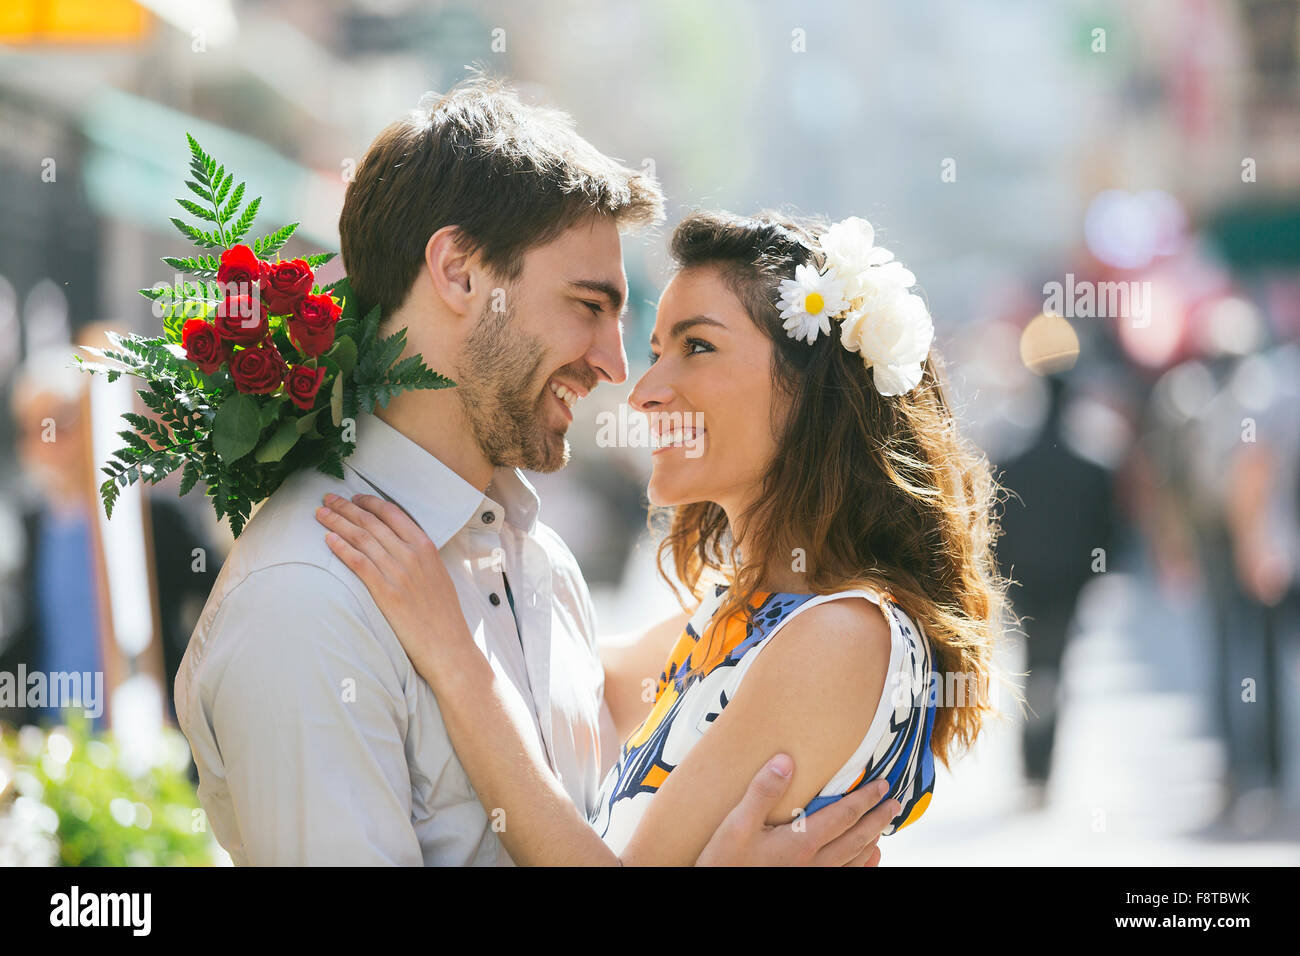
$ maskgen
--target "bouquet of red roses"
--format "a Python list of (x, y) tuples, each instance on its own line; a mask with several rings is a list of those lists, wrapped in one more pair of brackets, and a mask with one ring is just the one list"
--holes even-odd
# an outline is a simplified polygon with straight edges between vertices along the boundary
[(140, 293), (152, 300), (165, 334), (159, 337), (109, 335), (110, 349), (86, 349), (112, 364), (75, 359), (86, 371), (107, 373), (110, 381), (127, 372), (146, 382), (138, 393), (153, 415), (124, 414), (132, 428), (118, 432), (127, 445), (113, 454), (100, 490), (109, 517), (121, 488), (143, 479), (153, 484), (180, 468), (182, 496), (202, 481), (218, 517), (225, 517), (238, 537), (254, 505), (271, 494), (292, 472), (309, 467), (342, 478), (342, 461), (355, 450), (355, 416), (408, 389), (449, 387), (455, 383), (427, 368), (418, 354), (404, 357), (405, 328), (381, 338), (379, 308), (358, 316), (346, 277), (323, 287), (316, 284), (313, 270), (333, 258), (334, 253), (271, 261), (298, 226), (296, 222), (248, 244), (240, 242), (251, 229), (261, 198), (253, 199), (240, 211), (246, 185), (217, 163), (189, 136), (192, 178), (185, 185), (204, 202), (176, 200), (200, 225), (173, 218), (174, 225), (201, 250), (221, 251), (162, 261), (184, 275)]

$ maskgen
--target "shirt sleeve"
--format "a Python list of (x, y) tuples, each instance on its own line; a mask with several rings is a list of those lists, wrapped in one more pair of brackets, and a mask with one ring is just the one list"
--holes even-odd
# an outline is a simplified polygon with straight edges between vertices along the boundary
[(225, 789), (246, 861), (254, 865), (422, 865), (423, 857), (411, 820), (411, 783), (405, 748), (408, 717), (405, 683), (371, 627), (357, 598), (329, 570), (305, 564), (282, 564), (253, 572), (224, 599), (209, 630), (210, 651), (200, 686), (203, 732), (210, 736), (224, 780), (209, 782)]

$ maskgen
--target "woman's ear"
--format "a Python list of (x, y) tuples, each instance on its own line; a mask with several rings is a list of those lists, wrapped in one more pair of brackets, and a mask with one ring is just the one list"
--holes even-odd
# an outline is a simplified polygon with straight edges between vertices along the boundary
[(425, 249), (425, 264), (435, 292), (452, 312), (458, 315), (476, 315), (473, 299), (477, 296), (477, 257), (464, 249), (463, 236), (458, 227), (453, 225), (441, 228), (430, 237)]

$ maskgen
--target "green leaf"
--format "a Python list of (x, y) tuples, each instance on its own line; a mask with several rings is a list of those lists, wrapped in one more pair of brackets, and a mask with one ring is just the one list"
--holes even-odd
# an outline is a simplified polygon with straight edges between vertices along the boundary
[(227, 222), (238, 208), (243, 196), (246, 184), (241, 181), (238, 185), (221, 215), (222, 223)]
[(193, 215), (206, 221), (213, 222), (217, 221), (216, 215), (213, 211), (206, 209), (192, 201), (184, 199), (177, 199), (176, 202)]
[(177, 218), (171, 218), (171, 222), (176, 226), (181, 233), (197, 245), (204, 248), (218, 248), (222, 245), (218, 238), (209, 233), (188, 224)]
[(234, 226), (229, 236), (229, 241), (232, 245), (242, 239), (251, 227), (260, 205), (261, 197), (257, 197), (250, 202)]
[(117, 483), (115, 478), (110, 478), (101, 484), (99, 489), (105, 508), (106, 517), (111, 518), (113, 510), (114, 504), (120, 493)]
[(356, 365), (357, 357), (357, 349), (356, 344), (350, 337), (337, 339), (332, 349), (326, 355), (339, 366), (339, 374), (346, 379), (350, 377)]
[(212, 202), (212, 197), (211, 192), (195, 182), (187, 180), (185, 184), (188, 188), (202, 199), (208, 202)]
[(193, 159), (206, 169), (211, 161), (209, 157), (204, 153), (199, 144), (193, 135), (187, 132), (186, 135)]
[(296, 428), (300, 434), (307, 434), (313, 431), (316, 419), (323, 409), (317, 409), (307, 414), (296, 419)]
[(375, 372), (381, 376), (388, 371), (399, 359), (405, 347), (406, 341), (406, 331), (404, 328), (380, 341), (374, 353)]
[(344, 472), (342, 464), (339, 458), (335, 457), (331, 457), (323, 461), (317, 466), (317, 470), (327, 475), (340, 479), (344, 479)]
[(178, 495), (183, 496), (189, 492), (197, 482), (199, 475), (199, 469), (193, 459), (185, 462)]
[(190, 274), (198, 278), (215, 278), (220, 268), (220, 260), (215, 256), (205, 255), (194, 257), (162, 257), (162, 261), (176, 270)]
[(287, 225), (273, 233), (267, 236), (258, 239), (254, 242), (253, 251), (261, 258), (265, 258), (278, 251), (294, 233), (299, 224), (295, 222)]
[(135, 449), (144, 452), (152, 451), (152, 447), (147, 440), (135, 432), (130, 430), (123, 430), (117, 433), (124, 440)]
[(332, 293), (342, 301), (342, 307), (340, 320), (358, 318), (354, 297), (349, 278), (345, 276), (325, 287), (326, 291)]
[(261, 430), (258, 403), (250, 396), (240, 393), (236, 393), (225, 400), (218, 410), (213, 421), (212, 434), (213, 448), (224, 463), (229, 465), (240, 459), (255, 447)]
[(281, 423), (268, 439), (254, 453), (255, 460), (264, 463), (280, 461), (287, 452), (296, 444), (300, 437), (296, 421), (289, 419)]
[(337, 254), (329, 251), (328, 253), (313, 254), (306, 257), (306, 261), (309, 267), (314, 269), (332, 260)]
[(337, 375), (332, 388), (330, 401), (332, 421), (335, 427), (340, 427), (342, 420), (344, 389), (344, 379), (342, 375)]
[(233, 182), (233, 173), (226, 173), (225, 177), (217, 191), (213, 201), (214, 205), (219, 207), (228, 193)]
[(260, 408), (259, 413), (259, 429), (264, 430), (276, 420), (283, 405), (283, 401), (276, 399), (266, 401)]
[(381, 321), (380, 306), (376, 304), (366, 315), (361, 323), (359, 346), (360, 350), (365, 350), (376, 338)]

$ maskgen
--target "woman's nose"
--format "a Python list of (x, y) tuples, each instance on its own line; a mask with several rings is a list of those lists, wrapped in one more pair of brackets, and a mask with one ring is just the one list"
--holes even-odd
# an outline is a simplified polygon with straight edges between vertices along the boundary
[(668, 403), (672, 397), (671, 390), (657, 366), (653, 364), (641, 377), (633, 387), (628, 400), (630, 406), (636, 411), (647, 413)]

